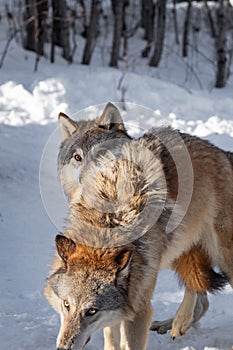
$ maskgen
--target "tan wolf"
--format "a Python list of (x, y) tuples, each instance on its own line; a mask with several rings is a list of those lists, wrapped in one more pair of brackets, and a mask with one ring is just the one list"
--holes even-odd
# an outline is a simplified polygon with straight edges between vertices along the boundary
[[(137, 140), (132, 140), (127, 134), (119, 112), (113, 104), (108, 104), (100, 118), (90, 122), (74, 122), (64, 115), (60, 116), (63, 133), (63, 140), (59, 156), (59, 170), (61, 181), (70, 200), (70, 215), (63, 235), (56, 236), (56, 243), (58, 255), (54, 262), (53, 273), (49, 278), (45, 290), (45, 294), (50, 303), (61, 314), (61, 326), (57, 341), (58, 349), (82, 349), (96, 330), (104, 328), (105, 342), (105, 350), (141, 350), (146, 349), (152, 314), (150, 302), (159, 269), (169, 268), (175, 271), (186, 288), (183, 301), (174, 319), (160, 324), (152, 324), (152, 329), (158, 328), (161, 332), (172, 327), (171, 334), (174, 338), (184, 334), (192, 322), (198, 320), (208, 307), (207, 291), (213, 292), (223, 287), (228, 279), (233, 287), (233, 158), (232, 153), (223, 151), (203, 140), (168, 128), (152, 129)], [(189, 173), (186, 168), (186, 163), (181, 156), (182, 147), (187, 149), (190, 156), (193, 172), (192, 194), (187, 207), (186, 185), (190, 185)], [(183, 175), (182, 182), (184, 189), (180, 188), (178, 167)], [(167, 231), (168, 223), (172, 220), (173, 230)], [(212, 269), (216, 266), (222, 271), (218, 273)]]

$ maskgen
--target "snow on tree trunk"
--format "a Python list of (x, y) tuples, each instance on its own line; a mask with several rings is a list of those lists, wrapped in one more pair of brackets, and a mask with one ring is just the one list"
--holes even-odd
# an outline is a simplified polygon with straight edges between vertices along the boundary
[(156, 6), (156, 20), (157, 24), (156, 26), (155, 43), (155, 47), (154, 52), (149, 64), (151, 66), (158, 67), (162, 54), (163, 50), (164, 40), (165, 35), (166, 17), (166, 0), (158, 0)]
[(118, 61), (120, 48), (121, 40), (123, 25), (123, 14), (124, 0), (112, 0), (112, 6), (114, 14), (114, 30), (112, 46), (110, 64), (111, 67), (118, 67)]
[(227, 38), (227, 1), (221, 0), (220, 3), (219, 7), (217, 11), (217, 29), (216, 44), (217, 66), (216, 78), (215, 87), (220, 88), (224, 87), (226, 85), (227, 75), (227, 55), (226, 50), (227, 50), (226, 46)]
[(92, 0), (91, 11), (90, 19), (89, 24), (87, 31), (87, 37), (82, 60), (82, 64), (90, 64), (91, 59), (94, 49), (96, 42), (96, 41), (98, 34), (98, 30), (99, 20), (101, 9), (101, 0)]

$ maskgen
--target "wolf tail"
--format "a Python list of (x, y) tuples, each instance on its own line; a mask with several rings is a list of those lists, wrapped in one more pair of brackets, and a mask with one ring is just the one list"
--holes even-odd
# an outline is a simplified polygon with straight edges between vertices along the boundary
[(188, 289), (203, 293), (209, 291), (207, 292), (215, 293), (223, 289), (229, 280), (226, 274), (222, 272), (217, 272), (213, 270), (208, 254), (203, 250), (200, 245), (195, 246), (189, 251), (187, 253), (183, 253), (179, 258), (175, 260), (173, 264), (173, 268), (177, 273), (181, 283), (185, 285)]

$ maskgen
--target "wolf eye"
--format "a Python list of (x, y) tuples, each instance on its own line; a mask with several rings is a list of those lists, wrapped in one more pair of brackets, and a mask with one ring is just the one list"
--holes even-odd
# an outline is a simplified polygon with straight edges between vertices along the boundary
[(73, 155), (73, 156), (76, 161), (81, 162), (82, 160), (82, 158), (80, 154), (76, 153)]
[(91, 308), (87, 310), (85, 314), (87, 316), (92, 316), (96, 314), (98, 310), (95, 308)]
[(70, 309), (70, 305), (68, 301), (66, 300), (64, 300), (63, 303), (65, 308), (69, 311)]

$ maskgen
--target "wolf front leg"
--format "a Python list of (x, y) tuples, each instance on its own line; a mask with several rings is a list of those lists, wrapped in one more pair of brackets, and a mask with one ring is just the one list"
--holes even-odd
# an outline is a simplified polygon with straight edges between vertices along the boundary
[(118, 325), (104, 328), (104, 350), (121, 350), (120, 343), (121, 338), (120, 331), (120, 324)]
[(150, 303), (147, 303), (135, 316), (134, 320), (130, 321), (126, 320), (122, 322), (121, 329), (121, 350), (146, 350), (148, 339), (152, 315), (152, 308)]

